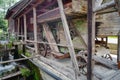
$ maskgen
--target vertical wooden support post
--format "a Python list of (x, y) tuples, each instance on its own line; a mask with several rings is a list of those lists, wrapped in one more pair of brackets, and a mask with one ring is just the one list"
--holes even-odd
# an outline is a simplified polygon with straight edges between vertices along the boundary
[(25, 56), (26, 49), (25, 44), (21, 45), (23, 46), (22, 49), (23, 47), (22, 51), (23, 49), (23, 53)]
[(88, 76), (87, 74), (87, 80), (92, 80), (93, 77), (91, 76), (93, 76), (92, 71), (93, 66), (94, 68), (94, 63), (93, 62), (95, 61), (92, 61), (92, 55), (95, 51), (95, 17), (96, 13), (93, 13), (93, 6), (96, 6), (92, 4), (95, 4), (95, 0), (88, 0), (88, 15), (87, 13), (88, 19), (87, 17), (88, 23), (88, 56), (87, 60), (88, 58), (87, 63), (88, 61), (87, 68), (87, 72)]
[(18, 45), (15, 45), (14, 55), (14, 59), (18, 59), (19, 57), (18, 49)]
[(120, 68), (120, 32), (119, 30), (118, 37), (118, 45), (117, 56), (118, 68), (119, 70)]
[(108, 37), (106, 37), (106, 41), (105, 46), (106, 48), (108, 44)]
[[(26, 18), (26, 14), (23, 15), (24, 19), (24, 41), (26, 44), (27, 36), (27, 31)], [(23, 44), (23, 53), (25, 56), (26, 49), (25, 44)]]
[(24, 13), (24, 34), (25, 42), (27, 39), (27, 30), (26, 19), (26, 15)]
[(19, 31), (20, 27), (20, 19), (19, 18), (17, 19), (18, 23), (17, 28), (18, 26), (18, 30), (17, 37), (18, 35), (17, 40), (19, 40), (19, 33), (20, 29)]
[(33, 11), (33, 20), (34, 32), (34, 39), (35, 43), (34, 44), (35, 48), (35, 52), (37, 55), (38, 51), (37, 38), (37, 19), (36, 8), (34, 6)]
[(66, 17), (64, 12), (62, 0), (57, 0), (59, 7), (62, 21), (65, 34), (67, 42), (67, 44), (70, 46), (68, 47), (70, 55), (72, 62), (74, 68), (75, 74), (76, 79), (78, 80), (78, 75), (79, 77), (80, 73), (78, 65), (76, 58), (76, 57), (73, 45), (71, 38), (69, 29)]

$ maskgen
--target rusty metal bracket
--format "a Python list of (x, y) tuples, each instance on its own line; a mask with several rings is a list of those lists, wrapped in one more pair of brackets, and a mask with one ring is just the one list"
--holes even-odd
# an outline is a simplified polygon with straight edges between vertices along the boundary
[(119, 17), (120, 15), (120, 0), (115, 0), (116, 6), (116, 8), (118, 9)]

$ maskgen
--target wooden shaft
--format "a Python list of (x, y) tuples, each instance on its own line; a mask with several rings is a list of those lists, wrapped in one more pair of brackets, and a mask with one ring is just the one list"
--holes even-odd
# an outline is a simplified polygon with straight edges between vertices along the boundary
[(71, 58), (72, 64), (74, 68), (75, 74), (76, 79), (78, 79), (78, 77), (80, 74), (80, 73), (77, 61), (74, 49), (73, 44), (71, 38), (69, 29), (66, 17), (64, 12), (62, 0), (57, 0), (59, 6), (61, 18), (62, 20), (64, 30), (67, 42), (68, 45), (71, 45), (68, 47)]

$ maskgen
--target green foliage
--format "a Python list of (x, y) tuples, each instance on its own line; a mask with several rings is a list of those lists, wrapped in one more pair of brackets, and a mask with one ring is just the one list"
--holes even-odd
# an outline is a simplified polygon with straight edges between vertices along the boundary
[(27, 65), (29, 65), (29, 66), (32, 71), (31, 72), (34, 79), (32, 80), (43, 80), (41, 76), (39, 68), (34, 65), (33, 63), (28, 60), (27, 61)]
[(26, 51), (25, 56), (30, 57), (31, 55), (28, 51), (27, 53)]
[(9, 42), (7, 45), (8, 48), (12, 48), (13, 44), (13, 42)]
[(23, 52), (20, 48), (18, 51), (18, 54), (22, 54)]
[(7, 31), (7, 24), (8, 26), (7, 21), (2, 18), (0, 18), (0, 29), (4, 30), (2, 31)]
[(22, 68), (20, 69), (22, 76), (27, 77), (31, 76), (30, 75), (30, 70), (27, 68)]
[(7, 31), (7, 28), (8, 24), (6, 20), (4, 18), (6, 13), (9, 7), (10, 8), (13, 4), (14, 6), (15, 2), (19, 1), (17, 0), (0, 0), (0, 29), (4, 31)]

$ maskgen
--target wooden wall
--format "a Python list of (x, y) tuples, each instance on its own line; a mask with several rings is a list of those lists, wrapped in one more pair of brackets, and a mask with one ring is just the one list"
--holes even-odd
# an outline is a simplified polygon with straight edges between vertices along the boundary
[(108, 35), (106, 36), (113, 35), (117, 35), (120, 29), (120, 17), (117, 12), (112, 12), (114, 13), (110, 13), (97, 16), (97, 22), (102, 22), (102, 23), (99, 27), (98, 25), (98, 30), (97, 34), (100, 35)]

